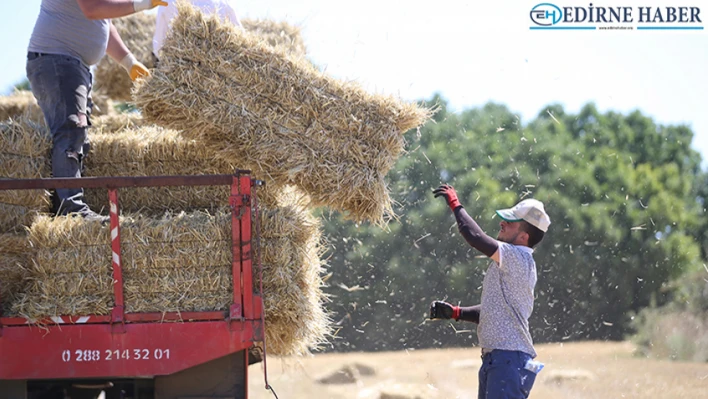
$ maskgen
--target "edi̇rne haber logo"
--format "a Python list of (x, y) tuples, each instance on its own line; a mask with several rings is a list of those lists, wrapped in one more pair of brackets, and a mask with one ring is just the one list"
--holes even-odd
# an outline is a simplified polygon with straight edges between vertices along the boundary
[(590, 3), (586, 6), (563, 6), (550, 3), (539, 3), (530, 10), (530, 18), (533, 24), (530, 29), (535, 30), (554, 29), (577, 30), (704, 30), (700, 6), (679, 6), (675, 5), (662, 7), (650, 6), (600, 6)]

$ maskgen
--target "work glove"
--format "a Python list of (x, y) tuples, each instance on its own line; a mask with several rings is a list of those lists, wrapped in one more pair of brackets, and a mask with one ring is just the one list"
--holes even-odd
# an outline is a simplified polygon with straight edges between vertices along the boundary
[(120, 62), (121, 66), (127, 71), (132, 81), (134, 81), (139, 78), (149, 76), (150, 74), (149, 70), (143, 64), (138, 61), (132, 53), (128, 53)]
[(139, 12), (147, 10), (152, 9), (158, 6), (166, 6), (169, 4), (162, 0), (133, 0), (133, 7), (135, 12)]
[(458, 199), (455, 189), (451, 185), (444, 184), (433, 190), (434, 198), (441, 197), (441, 196), (445, 198), (450, 209), (454, 211), (457, 207), (462, 206)]
[(430, 320), (439, 319), (452, 319), (459, 320), (460, 314), (460, 309), (458, 306), (454, 306), (448, 303), (441, 301), (434, 301), (430, 307)]

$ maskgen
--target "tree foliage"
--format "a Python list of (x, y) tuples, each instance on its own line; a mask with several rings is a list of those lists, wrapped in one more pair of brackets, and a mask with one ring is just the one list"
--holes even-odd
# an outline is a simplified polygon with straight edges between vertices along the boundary
[(489, 261), (461, 238), (452, 215), (442, 199), (434, 199), (430, 191), (442, 183), (452, 183), (469, 213), (489, 235), (496, 236), (499, 222), (493, 210), (513, 206), (519, 199), (532, 197), (544, 201), (553, 224), (535, 253), (539, 276), (531, 325), (535, 342), (588, 339), (621, 339), (628, 333), (632, 315), (647, 305), (666, 301), (663, 289), (670, 280), (702, 266), (701, 240), (705, 240), (706, 222), (701, 200), (708, 192), (699, 154), (690, 148), (693, 133), (687, 126), (659, 126), (638, 111), (625, 115), (614, 112), (600, 113), (591, 102), (576, 115), (566, 113), (560, 105), (551, 105), (526, 125), (505, 106), (493, 103), (458, 113), (450, 113), (444, 100), (437, 95), (428, 102), (441, 106), (433, 121), (409, 136), (409, 151), (388, 175), (398, 216), (386, 230), (344, 222), (336, 215), (326, 215), (326, 232), (330, 241), (329, 266), (333, 275), (328, 281), (332, 302), (328, 306), (340, 328), (333, 344), (340, 350), (378, 350), (476, 344), (474, 324), (425, 321), (430, 302), (436, 298), (469, 305), (479, 303), (483, 276)]

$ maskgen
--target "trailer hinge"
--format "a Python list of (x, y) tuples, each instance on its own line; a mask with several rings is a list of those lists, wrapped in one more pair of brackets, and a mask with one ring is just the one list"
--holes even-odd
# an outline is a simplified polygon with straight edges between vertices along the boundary
[(251, 196), (246, 194), (240, 195), (232, 195), (230, 198), (230, 205), (233, 211), (238, 211), (237, 218), (240, 219), (245, 211), (243, 207), (250, 206), (251, 200)]
[(229, 327), (231, 330), (235, 330), (237, 325), (240, 326), (240, 329), (243, 329), (243, 323), (240, 323), (244, 320), (242, 313), (242, 306), (236, 303), (231, 305), (230, 309), (228, 323), (229, 321)]
[(125, 326), (124, 313), (124, 308), (121, 306), (117, 306), (112, 309), (111, 316), (111, 332), (114, 334), (122, 334), (126, 332)]

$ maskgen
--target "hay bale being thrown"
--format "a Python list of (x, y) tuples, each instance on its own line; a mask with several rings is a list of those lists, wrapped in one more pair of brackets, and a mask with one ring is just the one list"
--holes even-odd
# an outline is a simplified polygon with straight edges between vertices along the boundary
[(3, 316), (12, 316), (11, 305), (17, 300), (17, 296), (23, 291), (24, 285), (28, 270), (27, 268), (30, 257), (31, 250), (27, 236), (24, 234), (0, 234), (0, 313)]
[[(112, 101), (131, 101), (131, 91), (133, 84), (125, 70), (116, 62), (106, 55), (97, 66), (95, 74), (94, 101), (102, 110), (96, 114), (112, 114)], [(128, 16), (112, 20), (123, 40), (139, 61), (149, 68), (154, 68), (154, 60), (152, 55), (154, 30), (156, 25), (156, 13), (137, 13)], [(244, 28), (258, 35), (270, 45), (299, 56), (305, 56), (306, 48), (299, 28), (282, 21), (245, 19), (241, 21)]]
[(256, 175), (268, 176), (279, 183), (296, 185), (312, 198), (314, 206), (325, 206), (344, 212), (346, 217), (358, 221), (382, 222), (385, 215), (393, 213), (386, 183), (384, 178), (404, 149), (404, 133), (421, 125), (430, 115), (430, 111), (388, 96), (370, 94), (354, 84), (337, 81), (316, 70), (310, 63), (268, 46), (252, 34), (220, 22), (218, 18), (207, 17), (188, 4), (178, 3), (179, 13), (166, 40), (161, 61), (151, 77), (144, 79), (135, 89), (135, 100), (147, 121), (183, 131), (185, 136), (198, 140), (221, 159), (242, 159)]
[[(26, 114), (16, 119), (9, 119), (0, 123), (0, 178), (42, 178), (51, 177), (50, 157), (51, 149), (51, 142), (49, 134), (44, 125), (33, 121), (31, 117)], [(49, 209), (50, 205), (49, 194), (46, 190), (0, 190), (0, 233), (9, 232), (21, 232), (25, 226), (29, 226), (36, 215)]]
[(31, 91), (25, 90), (17, 90), (8, 96), (0, 96), (0, 121), (4, 121), (10, 118), (17, 118), (21, 116), (38, 123), (44, 123), (44, 116)]
[[(212, 214), (205, 212), (179, 213), (156, 218), (129, 215), (121, 219), (122, 258), (124, 271), (125, 305), (128, 312), (200, 311), (227, 310), (232, 302), (230, 211), (223, 209)], [(321, 290), (320, 224), (305, 208), (295, 205), (260, 211), (262, 237), (256, 253), (260, 254), (263, 267), (264, 304), (266, 315), (266, 332), (270, 352), (277, 355), (301, 354), (324, 341), (329, 331), (329, 320), (322, 306), (324, 295)], [(29, 273), (27, 290), (13, 305), (12, 312), (33, 319), (61, 315), (109, 314), (112, 305), (112, 282), (110, 228), (81, 218), (40, 216), (30, 229), (29, 239), (35, 249)]]
[[(136, 58), (148, 68), (154, 67), (152, 55), (152, 42), (155, 26), (155, 15), (142, 12), (111, 20), (118, 31), (127, 48), (133, 53)], [(117, 62), (106, 55), (96, 66), (94, 77), (94, 91), (97, 95), (106, 97), (116, 101), (131, 101), (130, 94), (133, 83), (124, 68)]]
[[(85, 176), (156, 176), (222, 174), (233, 174), (241, 165), (216, 159), (196, 141), (185, 138), (176, 131), (151, 125), (127, 128), (117, 133), (97, 134), (90, 134), (91, 151), (86, 160)], [(175, 186), (169, 187), (124, 188), (119, 190), (119, 200), (121, 208), (124, 212), (138, 212), (155, 215), (170, 211), (187, 211), (199, 209), (213, 209), (229, 204), (230, 186)], [(109, 209), (107, 189), (85, 189), (85, 201), (93, 210)], [(282, 187), (271, 184), (257, 189), (258, 198), (264, 206), (276, 206)]]

